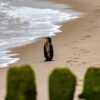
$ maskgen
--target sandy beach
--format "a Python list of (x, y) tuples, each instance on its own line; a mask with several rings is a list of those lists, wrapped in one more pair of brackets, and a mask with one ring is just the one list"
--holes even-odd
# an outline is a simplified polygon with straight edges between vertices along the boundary
[[(49, 100), (48, 95), (48, 77), (53, 69), (57, 67), (68, 67), (77, 77), (77, 85), (76, 89), (75, 96), (74, 100), (79, 100), (77, 96), (81, 93), (84, 75), (87, 69), (88, 68), (92, 66), (99, 67), (100, 65), (100, 20), (100, 1), (98, 0), (51, 0), (54, 2), (67, 4), (71, 5), (73, 10), (78, 11), (83, 13), (83, 16), (82, 16), (78, 19), (73, 20), (62, 24), (64, 25), (61, 28), (62, 32), (58, 33), (57, 34), (56, 36), (52, 37), (53, 44), (54, 48), (54, 61), (50, 62), (44, 62), (43, 49), (43, 45), (45, 41), (44, 39), (40, 39), (36, 42), (25, 46), (13, 49), (12, 48), (13, 53), (18, 54), (20, 54), (17, 56), (21, 59), (14, 65), (28, 64), (31, 65), (34, 70), (35, 70), (36, 76), (37, 89), (38, 91), (37, 100)], [(0, 69), (0, 100), (5, 100), (6, 88), (6, 77), (7, 69), (9, 68), (4, 68)]]

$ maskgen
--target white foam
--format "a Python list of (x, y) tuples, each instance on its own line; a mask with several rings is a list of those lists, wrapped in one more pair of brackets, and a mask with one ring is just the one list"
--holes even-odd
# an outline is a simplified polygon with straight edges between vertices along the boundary
[(57, 23), (61, 23), (60, 22), (69, 20), (74, 19), (79, 17), (75, 12), (71, 12), (67, 13), (59, 11), (60, 10), (47, 9), (43, 9), (24, 7), (19, 7), (9, 6), (11, 5), (7, 2), (8, 3), (0, 3), (0, 12), (3, 17), (2, 19), (1, 17), (1, 27), (3, 27), (3, 29), (1, 29), (2, 36), (4, 40), (5, 41), (0, 43), (2, 44), (0, 46), (5, 45), (6, 45), (7, 49), (9, 46), (12, 47), (18, 46), (18, 43), (23, 45), (27, 42), (35, 39), (35, 37), (40, 37), (56, 35), (53, 33), (60, 32), (59, 27), (60, 29), (61, 25), (57, 25)]
[[(0, 63), (0, 68), (4, 68), (4, 67), (7, 67), (9, 64), (12, 64), (16, 62), (19, 60), (19, 58), (11, 58), (10, 60), (9, 58), (7, 59), (8, 61), (7, 62)], [(5, 58), (4, 60), (6, 60)], [(9, 59), (9, 60), (8, 59)]]

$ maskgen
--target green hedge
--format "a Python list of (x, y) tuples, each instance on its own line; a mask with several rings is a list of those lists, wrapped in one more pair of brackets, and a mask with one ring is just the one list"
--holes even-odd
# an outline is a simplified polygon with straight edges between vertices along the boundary
[(79, 98), (84, 98), (86, 100), (100, 100), (100, 68), (89, 68), (86, 73), (84, 83), (84, 88), (82, 94), (79, 95)]
[(35, 79), (35, 75), (33, 71), (30, 66), (26, 65), (22, 66), (16, 66), (9, 68), (7, 78), (7, 91), (6, 100), (36, 100), (36, 88)]
[(56, 68), (51, 74), (49, 78), (49, 92), (50, 100), (73, 100), (74, 93), (76, 84), (76, 78), (71, 71), (66, 68)]

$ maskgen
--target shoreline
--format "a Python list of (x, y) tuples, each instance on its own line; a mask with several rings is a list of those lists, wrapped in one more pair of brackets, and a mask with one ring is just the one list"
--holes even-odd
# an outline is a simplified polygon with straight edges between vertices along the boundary
[[(4, 50), (8, 52), (9, 50), (10, 52), (8, 53), (6, 54), (5, 52), (5, 56), (9, 57), (10, 59), (11, 57), (10, 61), (8, 58), (7, 61), (6, 63), (4, 59), (3, 62), (2, 59), (0, 60), (1, 62), (2, 60), (2, 63), (0, 64), (2, 69), (2, 67), (6, 67), (6, 65), (11, 65), (17, 62), (16, 60), (18, 60), (14, 57), (15, 56), (17, 55), (15, 53), (14, 56), (13, 55), (11, 52), (12, 51), (13, 51), (13, 47), (14, 49), (19, 48), (21, 47), (22, 48), (30, 44), (37, 43), (34, 41), (38, 40), (38, 38), (43, 38), (43, 36), (45, 37), (47, 33), (47, 37), (51, 36), (51, 37), (56, 35), (59, 31), (60, 33), (60, 27), (62, 27), (62, 23), (78, 18), (80, 15), (81, 17), (81, 13), (75, 12), (71, 10), (68, 9), (72, 6), (66, 5), (66, 7), (65, 6), (64, 4), (52, 3), (50, 3), (46, 1), (47, 5), (51, 5), (51, 9), (50, 7), (51, 12), (49, 16), (48, 17), (49, 11), (48, 11), (47, 15), (44, 16), (43, 14), (43, 16), (44, 19), (43, 19), (45, 22), (45, 17), (49, 18), (49, 17), (51, 18), (47, 20), (50, 21), (50, 24), (46, 24), (42, 27), (38, 29), (38, 31), (37, 30), (37, 26), (38, 26), (37, 24), (35, 28), (35, 26), (32, 28), (33, 34), (31, 35), (27, 31), (25, 32), (24, 30), (24, 33), (26, 33), (21, 35), (20, 34), (20, 38), (19, 37), (18, 35), (17, 37), (17, 33), (16, 36), (16, 40), (14, 42), (12, 38), (13, 38), (13, 35), (10, 36), (12, 40), (12, 43), (10, 47), (10, 45), (8, 46), (9, 48), (4, 47), (7, 48)], [(30, 40), (25, 43), (23, 43), (23, 40), (25, 40), (25, 42), (27, 38), (28, 41), (28, 39), (32, 39), (32, 37), (31, 36), (33, 36), (33, 40)], [(21, 15), (25, 16), (24, 13), (19, 14), (21, 13), (17, 14), (21, 17)], [(30, 35), (25, 39), (25, 38), (23, 39), (23, 37), (22, 39), (23, 35), (25, 36)], [(40, 31), (40, 33), (44, 32), (42, 33), (44, 34), (40, 34), (38, 32), (38, 36), (35, 34), (39, 31)], [(46, 29), (43, 27), (47, 27), (46, 30), (47, 31), (42, 31), (42, 30)], [(46, 11), (45, 9), (49, 9), (49, 7), (48, 7), (43, 10)], [(53, 13), (52, 13), (53, 11), (54, 10), (54, 16), (52, 16)], [(11, 4), (15, 4), (16, 6), (17, 2)], [(21, 26), (16, 26), (16, 25), (13, 27), (19, 27)], [(21, 12), (25, 12), (25, 10), (22, 11), (21, 9)], [(37, 38), (35, 38), (34, 35), (36, 35)], [(12, 17), (14, 14), (15, 13), (12, 13)], [(57, 7), (52, 7), (55, 5)], [(30, 0), (30, 4), (32, 1)], [(19, 29), (19, 35), (20, 33), (20, 31)], [(15, 16), (17, 17), (16, 13)], [(29, 22), (30, 24), (31, 19)], [(53, 21), (55, 20), (58, 22)], [(32, 23), (34, 24), (33, 20)], [(9, 5), (8, 5), (9, 7), (11, 6)], [(29, 17), (31, 15), (30, 13)], [(41, 22), (40, 26), (42, 24)], [(20, 45), (20, 46), (18, 46), (16, 45)], [(26, 15), (27, 17), (27, 12)], [(2, 50), (2, 45), (1, 48)], [(3, 53), (1, 56), (2, 57)], [(66, 12), (65, 9), (66, 8)], [(59, 16), (58, 18), (57, 16), (58, 16)], [(57, 18), (56, 20), (56, 16)], [(36, 27), (36, 31), (35, 29)], [(21, 45), (19, 44), (23, 44)], [(41, 6), (40, 7), (41, 9)], [(9, 14), (9, 11), (8, 12)], [(41, 21), (41, 18), (40, 19)], [(24, 28), (24, 25), (23, 26)], [(35, 33), (34, 32), (35, 30)], [(4, 38), (5, 40), (5, 37)], [(17, 38), (18, 38), (20, 39), (18, 39)], [(9, 44), (9, 41), (8, 42)], [(16, 59), (13, 59), (14, 58)]]
[[(100, 26), (99, 17), (100, 1), (96, 0), (83, 0), (85, 1), (77, 0), (69, 0), (65, 1), (59, 0), (53, 0), (54, 2), (63, 3), (69, 4), (72, 5), (72, 9), (75, 9), (75, 11), (82, 11), (84, 14), (84, 12), (88, 13), (84, 16), (78, 19), (73, 20), (62, 24), (61, 30), (63, 30), (63, 32), (55, 34), (57, 35), (53, 37), (52, 36), (54, 48), (55, 52), (54, 61), (50, 62), (44, 62), (43, 49), (44, 39), (41, 39), (35, 43), (30, 44), (26, 46), (20, 47), (13, 49), (12, 49), (14, 53), (18, 53), (21, 55), (17, 56), (21, 58), (21, 60), (14, 64), (12, 65), (30, 64), (35, 71), (36, 75), (36, 79), (38, 94), (37, 100), (48, 100), (48, 85), (47, 80), (48, 82), (48, 77), (53, 69), (59, 66), (63, 67), (64, 66), (68, 66), (69, 69), (76, 75), (78, 79), (77, 84), (74, 100), (78, 100), (77, 96), (81, 93), (82, 89), (82, 86), (83, 82), (82, 82), (85, 72), (89, 66), (94, 66), (94, 65), (99, 67), (100, 63), (99, 64), (100, 58), (98, 55), (100, 55), (99, 51), (100, 49), (99, 45), (100, 39), (99, 40), (100, 33), (99, 35), (100, 30)], [(5, 68), (1, 70), (0, 71), (1, 80), (0, 87), (0, 100), (4, 100), (6, 85), (6, 73), (7, 69)]]

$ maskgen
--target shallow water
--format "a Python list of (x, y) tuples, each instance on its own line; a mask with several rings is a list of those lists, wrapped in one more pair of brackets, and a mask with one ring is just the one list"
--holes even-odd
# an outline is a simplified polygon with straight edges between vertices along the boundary
[(52, 3), (48, 2), (31, 0), (0, 0), (0, 67), (6, 67), (10, 64), (14, 63), (20, 59), (18, 58), (14, 58), (15, 54), (11, 54), (11, 51), (8, 51), (8, 49), (21, 46), (28, 44), (32, 42), (37, 38), (56, 35), (55, 34), (55, 33), (61, 31), (58, 29), (62, 26), (61, 25), (57, 23), (60, 23), (66, 21), (68, 21), (74, 19), (79, 18), (80, 14), (76, 12), (71, 12), (73, 11), (67, 10), (65, 12), (65, 8), (70, 8), (70, 6), (66, 5)]

